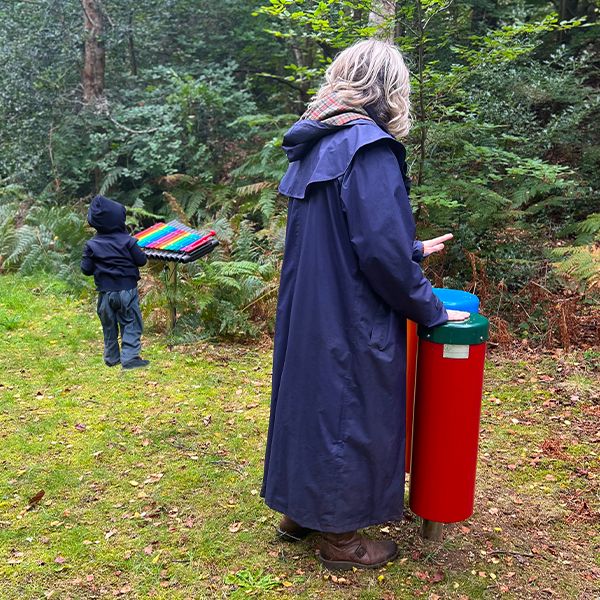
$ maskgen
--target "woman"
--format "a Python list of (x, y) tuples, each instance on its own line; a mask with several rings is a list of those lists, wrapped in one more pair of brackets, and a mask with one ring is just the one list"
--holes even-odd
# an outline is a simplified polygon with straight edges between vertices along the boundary
[(450, 235), (423, 243), (415, 241), (415, 226), (409, 201), (404, 146), (394, 138), (407, 135), (409, 128), (409, 74), (395, 45), (369, 39), (342, 51), (326, 72), (326, 80), (305, 114), (285, 135), (283, 145), (291, 164), (280, 185), (280, 192), (290, 198), (285, 249), (276, 321), (271, 411), (262, 495), (269, 506), (285, 514), (278, 531), (289, 540), (303, 537), (312, 531), (321, 531), (320, 558), (328, 568), (379, 567), (396, 557), (397, 549), (393, 540), (372, 541), (357, 534), (359, 528), (401, 518), (404, 492), (406, 318), (431, 327), (468, 314), (444, 310), (418, 264), (423, 255), (442, 249)]

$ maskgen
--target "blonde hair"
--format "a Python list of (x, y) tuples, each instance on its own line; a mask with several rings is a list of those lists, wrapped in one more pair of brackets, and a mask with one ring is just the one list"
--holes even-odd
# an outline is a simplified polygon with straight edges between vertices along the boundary
[(410, 112), (410, 88), (409, 73), (399, 49), (393, 44), (373, 39), (369, 39), (356, 43), (338, 54), (325, 73), (325, 81), (312, 102), (316, 101), (333, 92), (341, 102), (353, 108), (368, 108), (375, 116), (396, 137), (406, 137), (411, 127)]

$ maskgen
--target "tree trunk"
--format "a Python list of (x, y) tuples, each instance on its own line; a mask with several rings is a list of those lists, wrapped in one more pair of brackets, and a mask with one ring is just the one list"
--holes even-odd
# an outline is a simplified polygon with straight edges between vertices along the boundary
[(132, 76), (137, 76), (138, 72), (137, 58), (134, 40), (134, 32), (133, 15), (133, 11), (129, 12), (128, 33), (128, 43), (131, 72)]
[(84, 16), (85, 43), (84, 48), (84, 65), (82, 73), (83, 103), (90, 105), (97, 104), (104, 94), (105, 66), (105, 49), (102, 37), (103, 29), (103, 18), (99, 0), (81, 0)]
[(369, 26), (378, 27), (374, 37), (387, 41), (392, 42), (394, 38), (395, 26), (396, 4), (396, 0), (373, 0), (369, 17)]
[(425, 107), (425, 82), (424, 78), (425, 68), (425, 25), (421, 0), (416, 0), (416, 12), (417, 20), (416, 24), (417, 38), (417, 71), (416, 76), (419, 83), (418, 94), (418, 106), (417, 121), (420, 126), (419, 144), (420, 146), (417, 179), (417, 186), (423, 183), (425, 161), (426, 157), (427, 128), (426, 124), (427, 118)]

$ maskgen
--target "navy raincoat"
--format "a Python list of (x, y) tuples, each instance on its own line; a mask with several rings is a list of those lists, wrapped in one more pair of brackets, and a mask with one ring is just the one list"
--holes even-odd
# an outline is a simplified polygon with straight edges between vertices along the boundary
[(126, 210), (124, 206), (110, 199), (101, 196), (97, 196), (92, 199), (88, 212), (88, 223), (97, 230), (97, 235), (87, 242), (84, 248), (81, 269), (85, 275), (94, 275), (97, 291), (118, 291), (136, 288), (140, 278), (139, 267), (147, 264), (147, 257), (138, 245), (136, 239), (128, 234), (126, 227)]
[(276, 320), (271, 411), (262, 494), (267, 504), (304, 526), (326, 532), (345, 532), (402, 517), (404, 488), (406, 318), (430, 326), (444, 323), (448, 317), (417, 262), (422, 258), (422, 245), (415, 241), (415, 225), (408, 197), (404, 147), (372, 120), (363, 119), (336, 128), (310, 119), (297, 122), (287, 133), (283, 142), (290, 164), (279, 191), (290, 198), (285, 249)]

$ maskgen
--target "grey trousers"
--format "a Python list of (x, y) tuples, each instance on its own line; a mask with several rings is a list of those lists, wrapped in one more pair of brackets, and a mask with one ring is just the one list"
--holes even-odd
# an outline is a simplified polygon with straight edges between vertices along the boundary
[[(104, 340), (104, 362), (111, 365), (119, 363), (125, 364), (140, 355), (141, 349), (141, 338), (143, 327), (137, 287), (130, 290), (99, 292), (97, 310), (103, 330)], [(119, 347), (119, 331), (121, 338), (121, 347)]]

